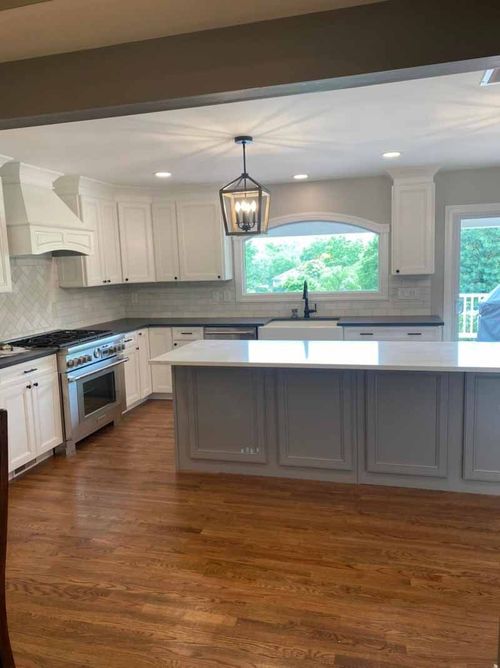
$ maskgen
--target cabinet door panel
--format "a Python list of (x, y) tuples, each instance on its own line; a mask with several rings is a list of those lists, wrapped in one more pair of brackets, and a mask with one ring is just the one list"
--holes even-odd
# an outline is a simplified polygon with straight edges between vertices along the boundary
[(366, 429), (367, 471), (374, 472), (445, 477), (447, 472), (447, 425), (448, 403), (448, 374), (390, 372), (367, 372), (366, 405)]
[(464, 470), (464, 478), (470, 480), (493, 481), (500, 482), (500, 376), (490, 374), (472, 374), (466, 374), (465, 417)]
[[(173, 349), (172, 332), (172, 328), (150, 328), (149, 333), (151, 359), (169, 351)], [(151, 367), (152, 377), (152, 390), (156, 393), (172, 393), (172, 371), (170, 366), (163, 366), (155, 365)]]
[(189, 425), (190, 454), (193, 459), (209, 459), (223, 461), (243, 461), (266, 462), (264, 395), (264, 383), (262, 374), (255, 370), (244, 369), (197, 368), (191, 370), (190, 378), (189, 409), (190, 418)]
[(278, 431), (280, 463), (284, 465), (333, 469), (352, 470), (353, 458), (352, 373), (346, 372), (303, 370), (288, 370), (278, 372)]
[(9, 464), (9, 472), (10, 472), (32, 460), (37, 456), (36, 449), (33, 411), (32, 390), (28, 388), (30, 382), (26, 379), (7, 383), (0, 391), (0, 407), (8, 411)]
[(150, 351), (148, 331), (149, 330), (146, 329), (138, 331), (139, 355), (140, 385), (140, 394), (142, 399), (148, 396), (152, 393), (152, 386), (151, 367), (149, 363), (150, 357)]
[(123, 273), (125, 282), (155, 282), (155, 275), (152, 230), (151, 207), (149, 203), (119, 203), (118, 210)]
[(116, 205), (113, 201), (102, 200), (100, 203), (100, 240), (102, 251), (105, 278), (108, 282), (115, 283), (122, 283), (123, 279), (122, 272), (118, 219)]
[(224, 235), (219, 206), (215, 203), (209, 202), (187, 201), (177, 203), (179, 254), (179, 259), (181, 280), (188, 281), (221, 280), (227, 277), (225, 262), (224, 243)]
[(103, 284), (105, 278), (102, 260), (102, 250), (99, 235), (100, 226), (99, 209), (99, 200), (85, 196), (80, 198), (81, 214), (82, 219), (85, 223), (90, 225), (95, 232), (94, 237), (94, 254), (82, 258), (84, 265), (84, 272), (85, 282), (87, 286), (94, 286)]
[(153, 203), (153, 228), (156, 277), (156, 281), (170, 281), (179, 280), (180, 271), (179, 268), (179, 255), (177, 229), (177, 219), (175, 202)]
[(59, 379), (57, 374), (47, 374), (35, 377), (32, 382), (33, 401), (37, 442), (37, 454), (39, 455), (61, 444), (63, 440), (59, 383)]
[(141, 399), (140, 373), (139, 366), (139, 355), (137, 350), (133, 349), (129, 349), (125, 351), (128, 358), (124, 365), (126, 397), (126, 406), (129, 408)]
[(395, 180), (393, 188), (392, 209), (392, 274), (402, 275), (432, 274), (434, 270), (435, 184), (431, 179), (418, 183), (407, 183)]

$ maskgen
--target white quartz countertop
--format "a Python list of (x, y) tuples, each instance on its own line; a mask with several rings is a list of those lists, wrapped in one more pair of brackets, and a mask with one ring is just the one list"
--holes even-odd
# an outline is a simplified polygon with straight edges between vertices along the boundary
[(152, 364), (164, 364), (176, 366), (243, 367), (280, 368), (409, 370), (414, 371), (481, 372), (500, 373), (500, 343), (421, 342), (331, 341), (229, 341), (199, 340), (150, 360)]

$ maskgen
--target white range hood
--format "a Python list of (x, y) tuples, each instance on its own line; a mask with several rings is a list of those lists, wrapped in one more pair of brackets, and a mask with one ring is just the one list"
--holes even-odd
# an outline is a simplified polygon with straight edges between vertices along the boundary
[(75, 214), (53, 190), (53, 182), (60, 174), (15, 161), (9, 161), (0, 168), (0, 175), (2, 182), (10, 256), (37, 255), (50, 252), (55, 255), (89, 255), (93, 253), (94, 239), (94, 231)]

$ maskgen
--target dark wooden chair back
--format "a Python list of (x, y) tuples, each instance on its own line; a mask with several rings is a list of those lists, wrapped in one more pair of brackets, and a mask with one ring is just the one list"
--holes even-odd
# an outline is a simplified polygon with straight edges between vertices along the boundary
[(7, 414), (6, 410), (0, 410), (0, 668), (15, 668), (15, 664), (11, 648), (7, 622), (5, 590), (6, 552), (7, 546), (8, 502), (8, 447)]

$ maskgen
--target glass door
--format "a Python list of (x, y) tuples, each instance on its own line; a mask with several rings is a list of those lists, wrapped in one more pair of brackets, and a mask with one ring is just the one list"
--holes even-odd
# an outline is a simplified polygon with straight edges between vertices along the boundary
[(500, 293), (497, 298), (498, 309), (492, 305), (495, 298), (494, 292), (498, 287), (500, 292), (500, 217), (478, 217), (476, 218), (462, 218), (460, 222), (459, 239), (458, 286), (457, 305), (457, 338), (461, 341), (491, 340), (487, 333), (496, 331), (500, 334)]

